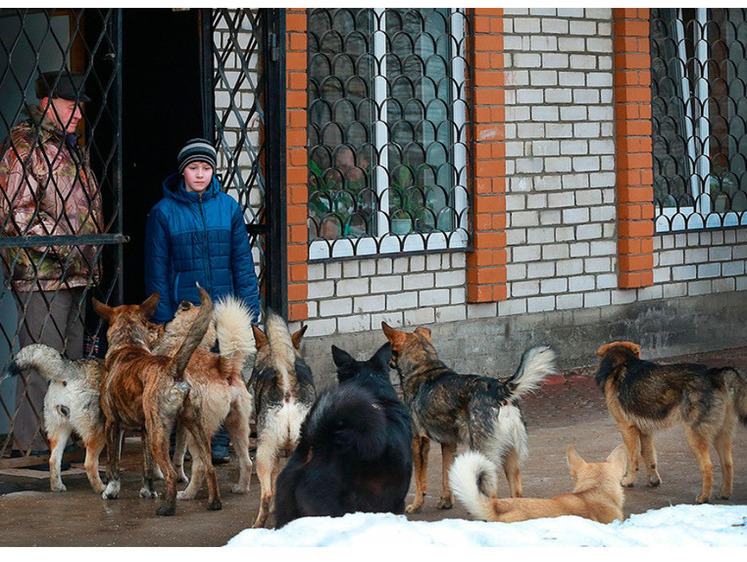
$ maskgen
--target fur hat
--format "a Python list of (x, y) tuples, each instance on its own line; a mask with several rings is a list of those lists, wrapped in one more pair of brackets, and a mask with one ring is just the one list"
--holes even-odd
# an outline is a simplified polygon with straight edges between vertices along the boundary
[(217, 154), (216, 150), (208, 140), (199, 138), (189, 140), (180, 151), (177, 158), (178, 164), (178, 169), (181, 174), (187, 165), (196, 161), (208, 163), (215, 170), (217, 163)]

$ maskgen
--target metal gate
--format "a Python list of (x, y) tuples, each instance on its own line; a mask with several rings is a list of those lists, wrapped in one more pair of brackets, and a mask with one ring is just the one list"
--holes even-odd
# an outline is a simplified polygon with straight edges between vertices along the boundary
[[(12, 377), (9, 370), (13, 357), (28, 340), (21, 341), (20, 330), (33, 317), (29, 295), (51, 287), (42, 281), (46, 260), (60, 260), (64, 272), (41, 300), (41, 312), (36, 312), (43, 331), (60, 336), (63, 348), (75, 345), (51, 311), (69, 293), (74, 294), (71, 318), (84, 326), (84, 356), (102, 355), (103, 347), (97, 346), (106, 329), (90, 308), (90, 297), (114, 304), (122, 303), (122, 247), (127, 217), (122, 217), (121, 9), (1, 9), (0, 14), (0, 140), (21, 120), (27, 104), (36, 104), (35, 81), (40, 73), (52, 70), (55, 85), (72, 80), (73, 75), (81, 75), (87, 97), (76, 152), (90, 154), (90, 167), (95, 180), (89, 201), (101, 201), (103, 216), (96, 233), (65, 232), (63, 227), (70, 222), (63, 212), (50, 232), (19, 229), (9, 214), (0, 212), (1, 245), (4, 282), (0, 290), (0, 468), (25, 466), (47, 461), (49, 454), (31, 456), (31, 451), (49, 449), (42, 428), (42, 406), (39, 398), (30, 400), (31, 386), (27, 374)], [(285, 314), (285, 185), (284, 10), (201, 10), (201, 20), (204, 129), (214, 132), (224, 188), (241, 203), (258, 270), (261, 304)], [(79, 288), (67, 276), (74, 255), (86, 254), (90, 273)], [(27, 291), (12, 290), (7, 281), (20, 264), (34, 274)], [(19, 152), (10, 141), (0, 145), (0, 162), (18, 160)], [(10, 196), (0, 174), (0, 208), (9, 209), (17, 200)], [(32, 429), (33, 443), (20, 442), (21, 425)], [(73, 349), (64, 350), (68, 356), (80, 355)], [(25, 180), (29, 166), (20, 165)], [(59, 200), (65, 195), (55, 186)]]

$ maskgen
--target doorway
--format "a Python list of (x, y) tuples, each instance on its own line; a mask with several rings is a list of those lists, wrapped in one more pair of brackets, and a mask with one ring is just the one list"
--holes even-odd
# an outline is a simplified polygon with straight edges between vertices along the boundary
[(146, 298), (144, 280), (144, 251), (146, 222), (149, 211), (162, 197), (162, 181), (176, 170), (176, 158), (179, 150), (189, 139), (203, 136), (202, 66), (200, 9), (128, 9), (122, 10), (122, 65), (123, 103), (122, 125), (123, 165), (122, 171), (123, 231), (131, 239), (123, 248), (124, 303), (140, 303)]

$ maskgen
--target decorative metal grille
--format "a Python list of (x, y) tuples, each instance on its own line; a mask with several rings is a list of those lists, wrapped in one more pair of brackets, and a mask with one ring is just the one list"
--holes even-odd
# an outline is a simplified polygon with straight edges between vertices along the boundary
[[(72, 228), (73, 218), (67, 213), (44, 215), (49, 210), (41, 202), (43, 189), (60, 203), (71, 196), (56, 182), (45, 182), (38, 168), (60, 165), (57, 159), (35, 166), (9, 137), (0, 145), (0, 162), (19, 171), (20, 189), (9, 188), (9, 176), (0, 177), (0, 227), (3, 233), (0, 244), (4, 280), (0, 292), (0, 466), (18, 466), (29, 463), (28, 453), (46, 440), (41, 429), (42, 402), (38, 398), (30, 400), (26, 376), (10, 378), (6, 373), (12, 356), (24, 342), (18, 327), (29, 327), (31, 340), (38, 339), (39, 331), (30, 329), (32, 318), (42, 325), (47, 338), (61, 339), (69, 357), (99, 354), (98, 342), (103, 330), (101, 322), (87, 305), (93, 291), (100, 300), (121, 299), (121, 244), (123, 240), (121, 218), (121, 148), (119, 143), (120, 105), (119, 15), (117, 10), (93, 9), (0, 9), (0, 138), (6, 138), (13, 127), (26, 119), (27, 106), (39, 106), (33, 85), (41, 72), (54, 72), (52, 83), (64, 82), (73, 73), (82, 74), (86, 93), (90, 99), (82, 108), (83, 119), (77, 130), (82, 135), (78, 144), (63, 140), (54, 149), (71, 154), (75, 162), (74, 181), (87, 183), (85, 196), (76, 212), (88, 213), (97, 205), (103, 205), (103, 219), (94, 221), (97, 227), (81, 233)], [(66, 322), (83, 326), (84, 338), (73, 341), (63, 322), (49, 311), (67, 297), (68, 289), (74, 289), (72, 311)], [(9, 288), (10, 276), (21, 266), (31, 273), (32, 279), (23, 292)], [(57, 282), (44, 282), (48, 258), (59, 260), (63, 273)], [(24, 219), (14, 213), (25, 194), (33, 212)], [(86, 179), (81, 162), (88, 157), (95, 181)], [(32, 294), (39, 294), (44, 291), (40, 309), (31, 310)], [(21, 458), (9, 458), (12, 449), (20, 450)], [(18, 436), (30, 432), (34, 442)], [(32, 192), (32, 184), (37, 180), (41, 189)]]
[(471, 23), (463, 9), (396, 9), (314, 9), (308, 11), (309, 141), (309, 189), (308, 218), (311, 259), (317, 258), (466, 247), (468, 243), (468, 124), (471, 119), (468, 92), (469, 65), (466, 55)]
[(283, 33), (269, 33), (270, 28), (283, 18), (282, 10), (214, 9), (212, 15), (213, 80), (209, 90), (215, 97), (215, 129), (220, 158), (219, 168), (226, 171), (222, 181), (225, 189), (234, 195), (243, 207), (261, 290), (260, 297), (262, 308), (268, 305), (283, 314), (284, 284), (279, 278), (284, 267), (284, 257), (276, 255), (272, 248), (273, 226), (284, 222), (278, 217), (279, 205), (267, 205), (271, 195), (280, 191), (284, 184), (283, 177), (268, 173), (268, 168), (277, 169), (269, 164), (283, 151), (274, 143), (278, 133), (284, 129), (284, 112), (272, 110), (281, 101), (284, 84), (276, 84), (268, 67), (278, 61), (272, 54), (285, 45)]
[(747, 78), (747, 10), (739, 8), (717, 9), (666, 8), (651, 10), (650, 40), (652, 63), (652, 99), (655, 217), (657, 231), (687, 230), (747, 224)]

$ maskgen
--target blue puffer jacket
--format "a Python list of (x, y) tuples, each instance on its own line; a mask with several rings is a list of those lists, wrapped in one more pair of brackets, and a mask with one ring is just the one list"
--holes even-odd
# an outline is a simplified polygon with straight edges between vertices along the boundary
[(198, 283), (208, 292), (213, 300), (232, 294), (244, 300), (257, 321), (260, 313), (257, 278), (241, 207), (232, 197), (221, 191), (217, 178), (213, 177), (212, 182), (202, 194), (185, 191), (183, 177), (176, 172), (163, 181), (163, 199), (154, 206), (148, 217), (146, 231), (145, 285), (147, 296), (158, 290), (160, 296), (158, 306), (151, 320), (155, 323), (163, 323), (172, 319), (180, 303), (185, 300), (199, 305)]

